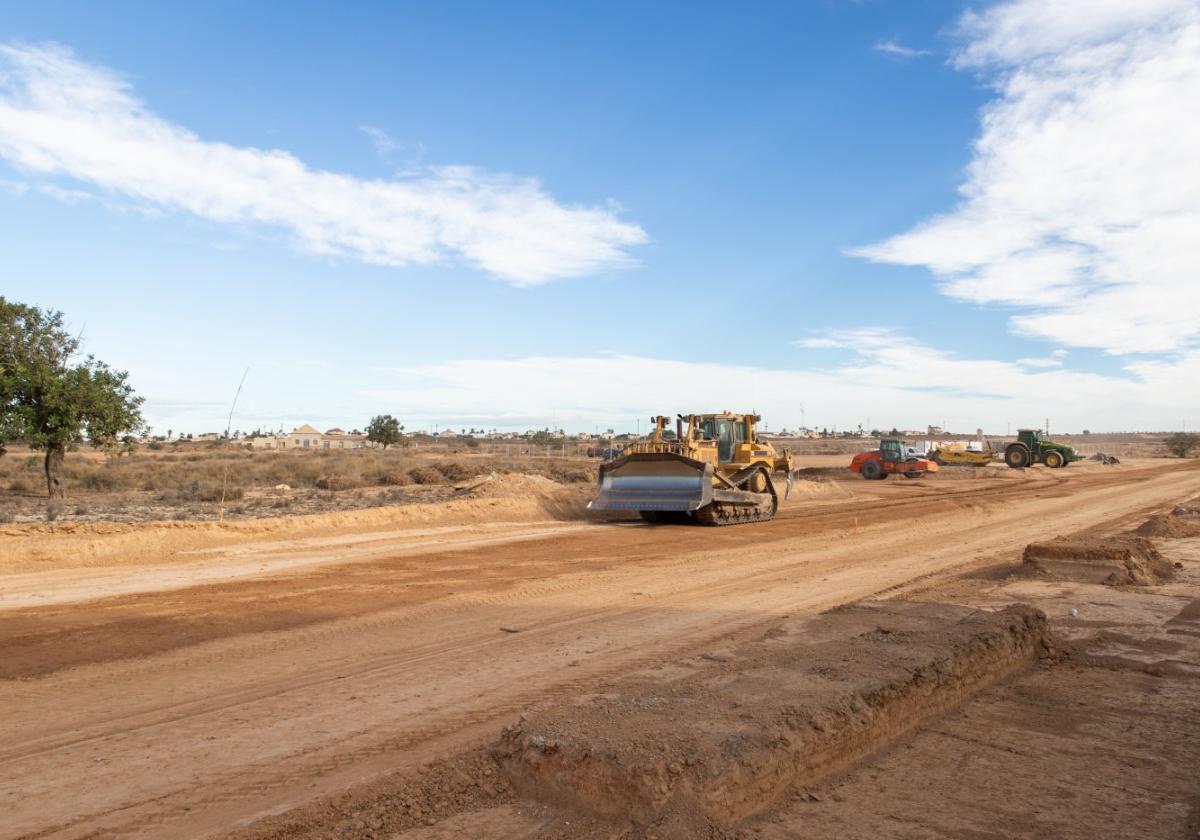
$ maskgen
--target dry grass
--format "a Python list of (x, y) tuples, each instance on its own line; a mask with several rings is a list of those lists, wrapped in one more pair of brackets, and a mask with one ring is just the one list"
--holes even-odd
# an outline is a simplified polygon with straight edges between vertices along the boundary
[[(488, 456), (449, 458), (411, 455), (403, 451), (309, 452), (256, 452), (227, 450), (159, 455), (138, 454), (100, 459), (68, 455), (63, 474), (69, 491), (100, 492), (143, 491), (179, 493), (205, 502), (219, 497), (221, 483), (227, 472), (229, 487), (233, 493), (284, 484), (294, 488), (345, 490), (365, 487), (455, 483), (493, 472), (526, 472), (566, 482), (591, 479), (595, 467), (579, 459)], [(40, 456), (13, 454), (0, 458), (0, 494), (41, 494), (45, 487)]]
[[(216, 518), (224, 482), (225, 515), (233, 518), (293, 514), (434, 500), (452, 492), (451, 485), (494, 472), (524, 472), (566, 483), (593, 480), (596, 464), (581, 458), (513, 457), (467, 453), (415, 453), (410, 450), (372, 450), (348, 452), (268, 452), (218, 448), (182, 447), (174, 452), (143, 452), (115, 457), (98, 457), (88, 450), (68, 454), (63, 467), (68, 503), (53, 510), (55, 519), (136, 521), (143, 520)], [(40, 453), (11, 452), (0, 458), (0, 523), (46, 517), (45, 486)], [(273, 489), (286, 484), (286, 492)]]

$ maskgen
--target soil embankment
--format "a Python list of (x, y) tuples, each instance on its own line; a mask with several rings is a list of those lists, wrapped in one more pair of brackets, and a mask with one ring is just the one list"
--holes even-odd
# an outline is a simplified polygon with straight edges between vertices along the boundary
[(993, 613), (930, 603), (868, 602), (839, 608), (814, 618), (779, 622), (760, 639), (681, 662), (667, 671), (650, 672), (545, 711), (509, 729), (496, 752), (512, 783), (526, 795), (639, 825), (669, 821), (675, 836), (682, 836), (685, 822), (698, 832), (703, 824), (731, 825), (773, 804), (786, 794), (824, 779), (1039, 657), (1054, 654), (1044, 614), (1020, 605)]

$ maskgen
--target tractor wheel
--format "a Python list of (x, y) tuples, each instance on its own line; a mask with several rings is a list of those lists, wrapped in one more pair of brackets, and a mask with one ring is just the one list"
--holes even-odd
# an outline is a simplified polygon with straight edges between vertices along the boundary
[(906, 479), (920, 479), (926, 474), (925, 471), (910, 471), (908, 472), (904, 472), (903, 474)]
[(1059, 468), (1065, 465), (1065, 459), (1061, 452), (1050, 450), (1045, 453), (1043, 457), (1043, 463), (1050, 468)]
[(884, 477), (882, 467), (878, 461), (871, 460), (865, 462), (861, 468), (861, 474), (864, 479), (869, 480), (877, 480)]
[(1020, 443), (1009, 444), (1005, 451), (1005, 462), (1011, 468), (1024, 468), (1029, 466), (1031, 458), (1030, 450)]

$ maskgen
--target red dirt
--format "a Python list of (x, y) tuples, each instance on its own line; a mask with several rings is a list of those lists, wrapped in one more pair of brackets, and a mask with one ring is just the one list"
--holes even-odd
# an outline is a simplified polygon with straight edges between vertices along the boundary
[[(998, 481), (840, 482), (843, 493), (788, 503), (772, 523), (727, 529), (644, 527), (638, 524), (529, 523), (545, 507), (481, 498), (441, 519), (439, 511), (372, 511), (289, 524), (64, 534), (47, 531), (0, 537), (0, 644), (7, 677), (0, 680), (0, 834), (51, 837), (223, 837), (252, 823), (259, 837), (371, 836), (357, 821), (380, 810), (385, 831), (404, 831), (405, 840), (458, 836), (604, 836), (608, 828), (495, 788), (494, 800), (484, 788), (489, 758), (482, 752), (508, 723), (653, 673), (665, 676), (697, 658), (714, 673), (735, 663), (714, 660), (782, 626), (851, 601), (900, 595), (971, 569), (1015, 560), (1047, 516), (1066, 534), (1098, 527), (1128, 528), (1200, 491), (1200, 473), (1190, 461), (1112, 467), (1081, 465)], [(1101, 598), (1195, 599), (1187, 581), (1175, 581), (1175, 596), (1107, 587), (1070, 601), (1089, 616)], [(1124, 773), (1151, 780), (1149, 764), (1126, 769), (1107, 753), (1090, 778), (1102, 786)], [(1120, 833), (1136, 825), (1183, 826), (1169, 808), (1149, 814), (1132, 808)], [(1174, 778), (1196, 778), (1187, 741), (1170, 753)], [(1127, 643), (1108, 643), (1107, 662), (1138, 661)], [(1160, 642), (1190, 643), (1194, 626), (1180, 622)], [(860, 644), (904, 650), (871, 626)], [(493, 507), (512, 516), (512, 526), (480, 527)], [(1087, 584), (1026, 580), (1022, 585), (1067, 591)], [(1166, 668), (1162, 680), (1182, 680), (1191, 660)], [(417, 780), (422, 765), (438, 780), (436, 790)], [(1143, 737), (1157, 746), (1166, 724)], [(1121, 714), (1139, 705), (1125, 693)], [(54, 602), (38, 606), (40, 593), (54, 593)]]
[(733, 824), (779, 800), (787, 792), (816, 782), (870, 753), (1053, 648), (1041, 612), (1018, 605), (992, 614), (944, 604), (866, 603), (839, 608), (812, 619), (782, 621), (760, 639), (693, 659), (667, 671), (649, 672), (543, 712), (507, 730), (496, 754), (512, 781), (525, 795), (638, 825), (669, 822), (677, 834), (685, 822), (695, 829)]
[(1098, 583), (1113, 586), (1146, 586), (1159, 584), (1171, 579), (1174, 571), (1149, 540), (1136, 537), (1113, 537), (1102, 539), (1066, 539), (1049, 542), (1030, 543), (1024, 550), (1023, 562), (1029, 570), (1061, 579)]

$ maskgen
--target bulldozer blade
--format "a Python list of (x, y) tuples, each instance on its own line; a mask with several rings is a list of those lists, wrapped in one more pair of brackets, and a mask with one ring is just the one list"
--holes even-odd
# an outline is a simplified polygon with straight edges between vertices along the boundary
[(679, 455), (668, 453), (626, 455), (601, 466), (599, 474), (599, 488), (596, 498), (587, 504), (590, 510), (664, 511), (693, 511), (713, 502), (713, 470), (710, 465)]

